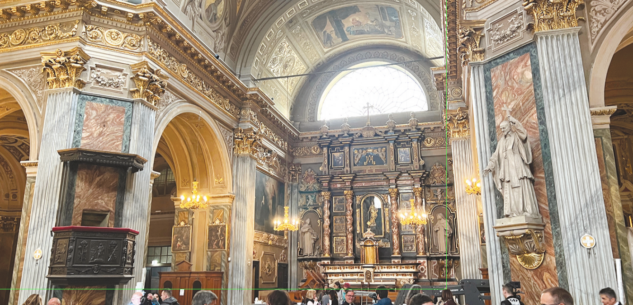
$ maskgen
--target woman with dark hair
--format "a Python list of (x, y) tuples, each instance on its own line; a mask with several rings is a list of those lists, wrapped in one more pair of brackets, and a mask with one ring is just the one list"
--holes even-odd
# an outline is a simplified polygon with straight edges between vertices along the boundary
[(291, 302), (290, 298), (287, 294), (286, 292), (279, 290), (275, 290), (269, 294), (268, 293), (266, 305), (292, 305)]
[[(338, 300), (338, 296), (336, 291), (334, 290), (330, 290), (329, 292), (330, 300), (331, 304), (329, 305), (338, 305), (340, 304)], [(321, 304), (324, 305), (328, 305), (326, 304)]]
[(31, 294), (23, 304), (24, 305), (42, 305), (42, 298), (37, 294)]
[(453, 294), (452, 293), (449, 289), (446, 289), (441, 292), (441, 299), (442, 299), (439, 303), (439, 304), (450, 305), (457, 305), (453, 298)]

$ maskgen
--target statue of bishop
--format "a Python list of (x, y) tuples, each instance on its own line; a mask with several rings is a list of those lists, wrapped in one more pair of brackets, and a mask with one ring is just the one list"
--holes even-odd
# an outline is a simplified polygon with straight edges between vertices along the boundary
[(532, 162), (532, 153), (528, 138), (527, 132), (520, 122), (507, 113), (507, 119), (500, 124), (502, 135), (498, 141), (496, 150), (490, 159), (487, 167), (485, 168), (484, 173), (492, 173), (494, 182), (498, 190), (502, 193), (504, 202), (504, 217), (527, 216), (536, 217), (540, 217), (535, 193), (533, 185), (534, 178), (530, 169), (530, 165)]

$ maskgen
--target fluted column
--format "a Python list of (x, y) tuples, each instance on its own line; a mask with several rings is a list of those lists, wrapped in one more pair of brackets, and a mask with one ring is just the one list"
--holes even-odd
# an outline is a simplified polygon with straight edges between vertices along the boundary
[[(53, 89), (48, 91), (47, 104), (42, 133), (38, 171), (38, 178), (35, 182), (26, 246), (24, 251), (25, 256), (22, 274), (28, 275), (21, 278), (20, 288), (25, 291), (19, 295), (18, 304), (24, 303), (30, 294), (39, 294), (44, 300), (49, 286), (47, 276), (53, 238), (50, 232), (56, 222), (62, 176), (63, 164), (57, 150), (71, 148), (79, 91), (73, 87), (61, 89)], [(43, 252), (40, 260), (35, 260), (32, 254), (39, 249)]]
[[(297, 289), (300, 279), (299, 275), (300, 271), (298, 267), (298, 231), (287, 232), (289, 236), (288, 259), (289, 283), (289, 289)], [(299, 214), (298, 212), (299, 200), (298, 184), (296, 180), (295, 180), (290, 183), (290, 196), (289, 201), (290, 209), (290, 219), (298, 219)]]
[(466, 186), (465, 180), (470, 179), (476, 176), (475, 166), (471, 149), (470, 138), (455, 138), (451, 140), (451, 146), (453, 161), (454, 189), (456, 202), (457, 216), (459, 230), (460, 261), (462, 277), (466, 279), (481, 279), (481, 254), (476, 195), (470, 195), (465, 192)]
[(19, 295), (19, 291), (21, 281), (24, 257), (25, 257), (25, 247), (28, 235), (29, 221), (32, 207), (34, 186), (36, 181), (38, 162), (36, 161), (22, 161), (21, 165), (25, 167), (27, 178), (25, 187), (23, 203), (17, 242), (11, 285), (12, 291), (10, 291), (9, 300), (8, 304), (14, 304), (14, 303)]
[[(501, 240), (495, 234), (494, 226), (497, 219), (497, 205), (495, 199), (494, 183), (491, 175), (482, 175), (482, 179), (481, 192), (486, 240), (487, 258), (490, 285), (491, 289), (491, 303), (494, 304), (500, 303), (504, 298), (500, 287), (505, 283), (504, 273), (507, 274), (507, 280), (510, 280), (509, 271), (509, 261), (507, 255), (503, 256)], [(483, 172), (492, 154), (488, 126), (488, 115), (486, 105), (486, 91), (483, 65), (471, 63), (471, 86), (472, 90), (471, 94), (472, 98), (473, 115), (477, 147), (477, 153), (479, 160), (479, 172)]]
[(252, 262), (254, 243), (254, 221), (256, 173), (256, 161), (252, 153), (258, 144), (259, 138), (253, 130), (244, 130), (238, 129), (235, 134), (235, 150), (233, 178), (235, 197), (231, 212), (232, 216), (231, 225), (228, 297), (227, 304), (244, 305), (252, 303), (251, 297), (252, 279)]
[[(578, 36), (579, 27), (560, 30), (536, 32), (540, 71), (542, 79), (544, 110), (547, 122), (546, 124), (550, 140), (553, 171), (556, 188), (557, 210), (560, 224), (556, 227), (561, 231), (562, 241), (557, 247), (556, 255), (564, 255), (565, 266), (556, 266), (566, 269), (569, 290), (578, 304), (587, 304), (600, 302), (596, 292), (605, 287), (617, 287), (612, 251), (609, 242), (609, 232), (600, 179), (585, 80)], [(593, 235), (597, 242), (589, 255), (579, 242), (584, 234)]]
[[(425, 237), (424, 233), (425, 227), (424, 225), (417, 225), (416, 228), (416, 234), (417, 252), (417, 256), (422, 256), (426, 255), (425, 242)], [(422, 210), (422, 203), (423, 187), (413, 187), (414, 199), (414, 204), (418, 210)]]
[(347, 239), (347, 250), (346, 261), (352, 260), (353, 262), (354, 256), (354, 245), (353, 222), (353, 198), (354, 192), (351, 190), (345, 190), (344, 193), (346, 201), (346, 217)]
[(324, 218), (323, 225), (323, 257), (330, 257), (330, 237), (331, 233), (330, 224), (331, 224), (330, 217), (330, 206), (331, 194), (328, 190), (321, 193), (323, 198), (323, 220)]
[(401, 256), (400, 247), (400, 236), (399, 223), (397, 218), (398, 212), (398, 194), (399, 192), (397, 188), (390, 188), (389, 191), (391, 207), (391, 220), (392, 242), (392, 256)]

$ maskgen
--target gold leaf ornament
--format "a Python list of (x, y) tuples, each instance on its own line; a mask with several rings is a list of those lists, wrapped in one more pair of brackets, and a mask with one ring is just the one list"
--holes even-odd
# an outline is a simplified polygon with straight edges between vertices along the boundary
[(81, 73), (85, 70), (84, 66), (90, 58), (81, 48), (76, 47), (68, 51), (63, 51), (58, 49), (54, 52), (42, 52), (42, 63), (44, 67), (43, 69), (47, 74), (47, 81), (48, 89), (53, 89), (75, 87), (81, 90), (85, 85), (85, 81), (80, 79)]

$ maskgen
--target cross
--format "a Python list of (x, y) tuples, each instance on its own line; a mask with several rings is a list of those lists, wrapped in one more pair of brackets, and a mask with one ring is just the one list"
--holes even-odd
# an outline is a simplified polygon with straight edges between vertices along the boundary
[(370, 109), (374, 109), (374, 106), (370, 104), (369, 103), (368, 101), (366, 105), (362, 108), (367, 110), (367, 126), (370, 126), (370, 119), (369, 117), (370, 113)]
[(595, 242), (593, 238), (587, 235), (586, 234), (582, 240), (583, 245), (587, 248), (592, 248)]
[(506, 111), (506, 117), (509, 116), (510, 116), (510, 111), (513, 109), (506, 105), (502, 107), (503, 108), (501, 109)]

